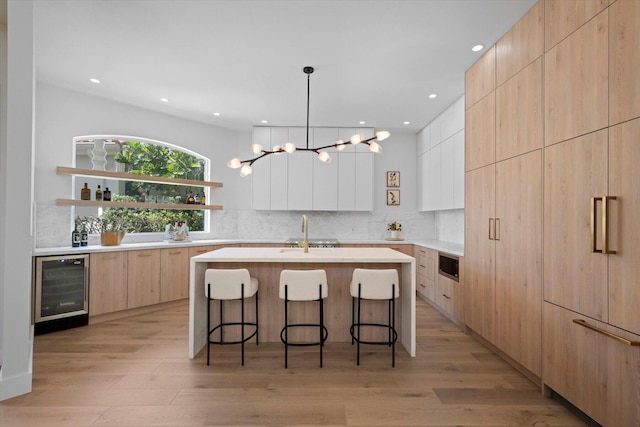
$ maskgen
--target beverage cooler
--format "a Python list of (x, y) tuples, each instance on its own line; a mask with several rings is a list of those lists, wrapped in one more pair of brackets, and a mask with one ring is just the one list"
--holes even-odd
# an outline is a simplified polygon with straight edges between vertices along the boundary
[(88, 253), (58, 256), (36, 257), (35, 262), (34, 287), (34, 309), (35, 335), (39, 335), (80, 326), (88, 325), (89, 257)]

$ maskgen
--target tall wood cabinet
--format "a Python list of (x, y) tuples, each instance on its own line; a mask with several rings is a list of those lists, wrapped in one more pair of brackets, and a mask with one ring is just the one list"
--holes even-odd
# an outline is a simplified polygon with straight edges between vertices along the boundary
[(153, 249), (149, 250), (127, 251), (128, 261), (127, 273), (128, 293), (128, 301), (127, 308), (131, 309), (148, 305), (160, 303), (160, 249)]
[[(640, 240), (640, 144), (640, 79), (636, 78), (640, 63), (640, 3), (636, 0), (547, 0), (538, 2), (526, 16), (540, 16), (540, 7), (544, 8), (544, 58), (532, 57), (519, 52), (517, 58), (533, 58), (522, 70), (501, 82), (502, 76), (510, 74), (501, 69), (501, 58), (509, 49), (496, 48), (497, 79), (495, 124), (488, 112), (476, 116), (474, 126), (480, 130), (470, 141), (496, 130), (495, 153), (507, 148), (505, 162), (498, 153), (495, 165), (467, 164), (467, 191), (465, 221), (465, 253), (467, 296), (480, 309), (493, 313), (493, 331), (485, 332), (492, 323), (467, 304), (464, 322), (494, 343), (542, 379), (544, 391), (554, 390), (604, 426), (640, 425), (640, 312), (637, 308), (640, 301), (640, 250), (637, 245)], [(536, 113), (514, 112), (513, 101), (523, 100), (529, 106), (536, 104), (542, 86), (544, 111), (541, 128)], [(497, 241), (486, 242), (492, 232), (487, 217), (500, 218)], [(466, 77), (487, 75), (485, 59), (470, 69)], [(539, 31), (515, 31), (523, 37), (537, 38), (521, 46), (539, 46)], [(541, 369), (534, 368), (539, 352), (533, 344), (533, 337), (541, 336)], [(540, 231), (537, 213), (542, 208), (542, 269), (538, 250)], [(542, 317), (540, 333), (521, 320)], [(501, 140), (519, 144), (522, 139), (529, 143), (513, 150)], [(544, 129), (543, 149), (538, 144), (540, 129)], [(477, 108), (486, 95), (467, 107)], [(492, 185), (495, 193), (494, 212), (490, 193)], [(542, 294), (537, 288), (542, 270)], [(511, 43), (516, 34), (500, 39)], [(515, 244), (502, 246), (514, 236)], [(477, 94), (478, 85), (467, 87)], [(494, 151), (490, 140), (484, 147)], [(495, 279), (494, 289), (486, 285)]]

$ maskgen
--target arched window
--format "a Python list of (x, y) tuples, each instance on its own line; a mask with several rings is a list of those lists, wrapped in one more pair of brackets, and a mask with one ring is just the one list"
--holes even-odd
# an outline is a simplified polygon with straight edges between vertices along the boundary
[[(160, 141), (143, 138), (117, 135), (80, 136), (74, 138), (75, 156), (75, 168), (94, 169), (129, 173), (139, 175), (198, 180), (208, 180), (210, 160), (194, 152), (175, 145)], [(75, 222), (78, 230), (84, 229), (94, 235), (108, 228), (124, 230), (128, 233), (164, 232), (166, 225), (185, 221), (191, 231), (206, 231), (208, 225), (205, 220), (208, 214), (203, 210), (152, 209), (142, 208), (75, 207)], [(123, 201), (173, 204), (186, 202), (190, 194), (199, 204), (200, 198), (208, 196), (208, 189), (204, 187), (190, 187), (179, 185), (138, 181), (128, 181), (94, 177), (88, 178), (76, 177), (75, 192), (80, 193), (80, 189), (86, 182), (92, 191), (91, 199), (95, 200), (95, 193), (99, 186), (102, 192), (110, 191), (112, 201)]]

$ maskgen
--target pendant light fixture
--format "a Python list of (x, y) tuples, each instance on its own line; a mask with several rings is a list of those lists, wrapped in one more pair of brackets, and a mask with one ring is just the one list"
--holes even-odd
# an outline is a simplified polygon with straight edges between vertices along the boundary
[(374, 153), (382, 153), (382, 147), (378, 142), (385, 140), (391, 135), (388, 131), (377, 131), (374, 137), (364, 139), (363, 134), (355, 134), (348, 141), (338, 140), (336, 143), (316, 148), (309, 148), (309, 110), (310, 88), (310, 75), (314, 72), (314, 68), (310, 66), (305, 66), (302, 71), (307, 75), (307, 112), (306, 135), (306, 147), (296, 147), (295, 143), (287, 142), (281, 146), (277, 145), (270, 150), (266, 150), (259, 144), (251, 144), (250, 148), (256, 156), (250, 159), (244, 160), (237, 158), (232, 159), (228, 163), (228, 167), (233, 168), (240, 168), (240, 176), (244, 177), (251, 174), (253, 170), (253, 164), (258, 160), (270, 155), (285, 152), (290, 154), (296, 151), (310, 151), (315, 153), (320, 161), (330, 163), (332, 159), (327, 149), (335, 148), (338, 151), (342, 151), (348, 144), (364, 144), (368, 146), (370, 151)]

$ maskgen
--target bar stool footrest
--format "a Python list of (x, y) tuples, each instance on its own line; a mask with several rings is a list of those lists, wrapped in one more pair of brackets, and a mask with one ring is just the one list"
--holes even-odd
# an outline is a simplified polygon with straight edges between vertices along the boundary
[[(397, 331), (391, 326), (386, 324), (370, 323), (363, 323), (357, 324), (358, 323), (351, 325), (350, 330), (350, 334), (353, 340), (362, 344), (375, 345), (387, 345), (389, 346), (397, 342), (398, 338)], [(379, 327), (390, 330), (393, 334), (393, 340), (381, 341), (366, 341), (361, 339), (355, 335), (354, 331), (358, 326), (362, 327), (364, 326)]]
[(223, 323), (218, 325), (209, 331), (208, 338), (208, 342), (211, 344), (225, 345), (227, 344), (231, 345), (232, 344), (240, 344), (248, 341), (256, 335), (258, 331), (256, 323), (249, 323), (245, 322), (244, 325), (247, 326), (252, 326), (256, 327), (252, 334), (246, 336), (244, 340), (232, 341), (221, 341), (211, 340), (211, 335), (217, 330), (227, 326), (241, 326), (243, 322), (229, 322), (227, 323)]
[(328, 331), (326, 327), (322, 326), (323, 330), (323, 334), (322, 341), (314, 342), (294, 343), (290, 342), (283, 337), (285, 333), (288, 328), (305, 327), (311, 327), (318, 328), (322, 325), (318, 324), (289, 324), (282, 328), (280, 334), (280, 338), (283, 343), (288, 346), (311, 346), (324, 345), (328, 337)]

